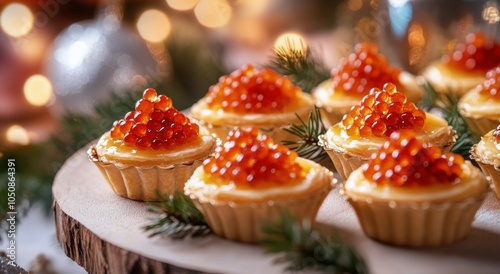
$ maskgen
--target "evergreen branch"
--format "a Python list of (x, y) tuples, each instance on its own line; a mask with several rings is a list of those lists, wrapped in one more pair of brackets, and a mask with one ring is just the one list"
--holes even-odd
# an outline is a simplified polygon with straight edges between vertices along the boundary
[(439, 96), (437, 92), (430, 83), (430, 82), (426, 80), (423, 78), (419, 78), (419, 83), (422, 88), (423, 88), (424, 92), (424, 96), (422, 100), (419, 103), (418, 107), (425, 111), (429, 112), (432, 108), (436, 107), (436, 101), (438, 100)]
[(145, 231), (153, 231), (149, 236), (165, 235), (175, 239), (181, 239), (188, 236), (195, 237), (203, 236), (209, 234), (211, 231), (206, 223), (202, 214), (196, 207), (190, 198), (179, 191), (176, 190), (174, 194), (170, 194), (164, 197), (157, 193), (160, 199), (160, 202), (154, 203), (149, 203), (148, 213), (149, 212), (160, 215), (159, 216), (151, 218), (149, 224), (143, 227)]
[(265, 223), (263, 227), (264, 236), (261, 242), (269, 253), (277, 253), (282, 255), (275, 261), (281, 263), (288, 263), (287, 268), (288, 271), (309, 270), (321, 271), (327, 273), (367, 273), (367, 268), (363, 259), (354, 248), (342, 242), (338, 236), (334, 238), (322, 235), (319, 231), (313, 229), (310, 222), (304, 221), (302, 223), (294, 219), (287, 213), (281, 211), (279, 223)]
[(451, 149), (451, 152), (462, 155), (466, 159), (470, 159), (470, 150), (473, 145), (479, 141), (479, 137), (472, 128), (470, 128), (462, 114), (459, 111), (458, 107), (459, 97), (449, 92), (441, 94), (438, 93), (430, 83), (427, 81), (421, 85), (423, 86), (425, 92), (425, 96), (421, 103), (422, 107), (428, 111), (434, 110), (439, 112), (451, 127), (456, 131), (458, 138), (456, 142)]
[(326, 129), (322, 121), (319, 109), (315, 106), (313, 111), (310, 112), (306, 123), (296, 114), (300, 124), (293, 124), (289, 127), (283, 129), (293, 135), (297, 136), (300, 140), (283, 140), (282, 143), (291, 149), (296, 151), (300, 157), (306, 158), (312, 160), (317, 160), (319, 161), (325, 159), (327, 155), (323, 148), (318, 144), (319, 140), (319, 136), (326, 133)]
[(286, 40), (285, 45), (273, 49), (273, 58), (268, 66), (283, 75), (290, 76), (293, 82), (305, 92), (311, 92), (312, 89), (330, 77), (330, 72), (319, 58), (315, 58), (309, 49), (305, 50), (297, 49), (293, 46), (290, 40)]

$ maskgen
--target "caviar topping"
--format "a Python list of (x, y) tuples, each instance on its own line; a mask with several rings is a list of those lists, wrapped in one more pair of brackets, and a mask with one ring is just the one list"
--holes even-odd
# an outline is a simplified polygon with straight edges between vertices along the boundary
[(280, 144), (275, 144), (271, 138), (263, 134), (256, 128), (246, 130), (240, 129), (230, 132), (225, 143), (217, 148), (214, 157), (205, 160), (203, 164), (204, 171), (213, 178), (224, 183), (233, 183), (238, 186), (247, 186), (254, 187), (260, 185), (279, 185), (292, 184), (303, 179), (306, 173), (302, 167), (295, 161), (297, 158), (297, 153)]
[(391, 83), (386, 83), (381, 90), (377, 88), (372, 88), (368, 95), (364, 96), (359, 104), (352, 107), (348, 113), (344, 115), (341, 124), (344, 131), (351, 137), (390, 136), (392, 132), (401, 129), (421, 129), (424, 125), (426, 114), (423, 110), (417, 108), (415, 104), (407, 101), (406, 96), (402, 93), (397, 91), (395, 85)]
[(487, 37), (480, 32), (468, 34), (464, 43), (457, 44), (454, 51), (450, 54), (445, 54), (442, 59), (443, 63), (451, 67), (464, 71), (471, 71), (481, 73), (485, 73), (489, 70), (497, 66), (500, 62), (500, 45), (494, 39)]
[(156, 89), (148, 88), (143, 92), (143, 98), (137, 101), (134, 111), (128, 112), (123, 119), (114, 122), (110, 135), (113, 140), (121, 140), (127, 146), (140, 149), (151, 149), (155, 150), (164, 149), (168, 149), (195, 141), (198, 137), (199, 133), (199, 126), (191, 122), (184, 114), (173, 108), (171, 99), (164, 95), (157, 95)]
[(283, 76), (268, 68), (259, 69), (255, 68), (251, 65), (247, 65), (230, 74), (221, 77), (218, 83), (210, 87), (205, 100), (208, 106), (213, 109), (222, 109), (225, 111), (236, 113), (270, 113), (282, 111), (288, 106), (295, 103), (300, 96), (301, 92), (300, 88), (292, 84), (291, 80), (287, 77)]
[(386, 60), (385, 56), (378, 54), (378, 48), (376, 44), (370, 43), (360, 43), (355, 46), (355, 52), (350, 54), (347, 60), (343, 64), (331, 70), (331, 76), (333, 80), (333, 89), (337, 92), (341, 92), (348, 95), (361, 97), (368, 94), (369, 90), (373, 87), (380, 87), (387, 82), (391, 82), (400, 87), (398, 78), (401, 72), (400, 70), (389, 65)]
[(493, 132), (493, 137), (495, 138), (495, 142), (498, 144), (500, 144), (500, 126), (499, 124)]
[(490, 97), (496, 100), (500, 100), (500, 66), (497, 66), (497, 67), (487, 72), (486, 76), (486, 80), (481, 84), (477, 86), (477, 90), (478, 90), (480, 95)]
[(462, 174), (461, 166), (464, 162), (464, 158), (461, 155), (452, 153), (442, 153), (441, 149), (435, 146), (423, 143), (416, 138), (416, 134), (412, 131), (408, 130), (401, 130), (391, 134), (389, 141), (385, 142), (381, 149), (372, 155), (368, 163), (362, 166), (363, 174), (366, 178), (371, 178), (379, 185), (386, 185), (406, 187), (427, 186), (459, 183)]

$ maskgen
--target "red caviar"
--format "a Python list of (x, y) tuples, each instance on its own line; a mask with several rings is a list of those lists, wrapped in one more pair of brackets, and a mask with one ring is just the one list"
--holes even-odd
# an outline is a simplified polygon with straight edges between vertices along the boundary
[(480, 95), (489, 97), (493, 98), (497, 100), (500, 100), (500, 66), (497, 66), (497, 67), (491, 70), (486, 73), (486, 80), (481, 84), (477, 86)]
[(385, 142), (381, 149), (372, 155), (368, 163), (362, 166), (364, 177), (373, 179), (378, 185), (382, 185), (386, 184), (394, 186), (410, 187), (419, 186), (427, 186), (458, 183), (462, 175), (461, 165), (464, 163), (464, 159), (460, 154), (448, 153), (443, 154), (440, 148), (431, 145), (425, 144), (416, 138), (416, 134), (412, 131), (408, 130), (401, 130), (391, 134), (389, 141)]
[(497, 143), (500, 143), (500, 124), (499, 127), (498, 125), (494, 131), (493, 130), (493, 135), (495, 139), (496, 144)]
[(449, 66), (464, 71), (471, 71), (481, 73), (485, 73), (489, 70), (497, 66), (500, 62), (500, 45), (493, 39), (484, 35), (482, 32), (468, 34), (466, 37), (465, 43), (459, 43), (451, 54), (445, 54), (442, 59), (443, 62)]
[(214, 178), (224, 182), (232, 182), (237, 185), (250, 186), (258, 184), (289, 184), (303, 179), (305, 175), (304, 169), (295, 161), (298, 157), (296, 152), (290, 150), (285, 146), (281, 144), (275, 144), (271, 137), (263, 134), (256, 128), (246, 129), (239, 129), (230, 132), (225, 143), (216, 149), (216, 154), (211, 158), (204, 161), (203, 165), (204, 171)]
[(135, 110), (127, 113), (124, 118), (114, 122), (110, 135), (113, 140), (122, 140), (126, 146), (142, 149), (152, 149), (156, 150), (163, 149), (168, 149), (188, 143), (197, 139), (199, 134), (199, 126), (191, 122), (184, 114), (173, 108), (171, 99), (163, 94), (158, 96), (155, 89), (149, 88), (144, 91), (142, 99), (138, 100), (136, 104)]
[(218, 83), (210, 87), (207, 95), (205, 99), (208, 106), (213, 109), (222, 109), (225, 111), (237, 113), (270, 113), (282, 111), (291, 104), (295, 103), (301, 92), (300, 88), (292, 84), (291, 80), (287, 77), (283, 76), (268, 68), (259, 69), (255, 68), (251, 65), (247, 65), (230, 74), (221, 77)]
[(363, 97), (360, 104), (351, 107), (349, 113), (345, 114), (341, 122), (342, 127), (348, 135), (353, 137), (358, 136), (364, 137), (377, 136), (390, 136), (392, 132), (401, 129), (420, 129), (424, 126), (426, 115), (424, 111), (416, 107), (414, 103), (407, 101), (406, 96), (402, 93), (397, 91), (395, 85), (391, 83), (386, 83), (381, 90), (377, 88), (372, 88), (369, 94)]
[(333, 80), (333, 89), (337, 92), (341, 92), (348, 95), (361, 97), (367, 94), (372, 87), (380, 87), (387, 82), (391, 82), (400, 88), (399, 77), (401, 70), (391, 66), (387, 62), (385, 56), (378, 54), (378, 48), (376, 44), (370, 43), (360, 43), (355, 46), (355, 52), (350, 54), (347, 60), (342, 64), (331, 71), (331, 76)]

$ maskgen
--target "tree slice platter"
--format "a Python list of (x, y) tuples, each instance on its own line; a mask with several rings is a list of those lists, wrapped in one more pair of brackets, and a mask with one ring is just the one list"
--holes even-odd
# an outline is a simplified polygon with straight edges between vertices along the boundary
[[(285, 272), (285, 265), (273, 263), (277, 256), (266, 254), (262, 246), (245, 244), (226, 240), (213, 235), (198, 239), (172, 240), (160, 237), (150, 238), (142, 228), (148, 221), (147, 204), (118, 197), (106, 183), (96, 167), (88, 160), (86, 152), (87, 148), (83, 148), (68, 159), (57, 175), (53, 185), (55, 220), (58, 240), (66, 254), (90, 273), (281, 273)], [(347, 202), (338, 194), (338, 189), (334, 189), (326, 199), (319, 212), (317, 220), (321, 229), (338, 232), (347, 241), (354, 245), (365, 259), (371, 273), (500, 273), (500, 203), (492, 192), (488, 194), (485, 202), (477, 214), (471, 232), (465, 239), (453, 244), (441, 247), (413, 249), (390, 246), (369, 239), (363, 233), (354, 212)]]

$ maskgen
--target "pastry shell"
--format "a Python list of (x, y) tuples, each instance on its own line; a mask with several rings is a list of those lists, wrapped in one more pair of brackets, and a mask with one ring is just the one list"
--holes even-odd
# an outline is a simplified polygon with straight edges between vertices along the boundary
[(349, 196), (345, 194), (345, 189), (341, 186), (341, 193), (351, 205), (355, 211), (361, 226), (365, 234), (371, 238), (386, 243), (401, 246), (419, 247), (436, 246), (453, 243), (463, 238), (469, 233), (475, 214), (480, 207), (485, 197), (486, 191), (480, 194), (462, 201), (435, 203), (419, 203), (397, 202), (393, 201), (387, 202), (377, 201), (373, 199), (355, 198)]
[[(215, 234), (224, 238), (231, 240), (249, 243), (256, 243), (262, 236), (262, 223), (266, 220), (274, 221), (278, 219), (280, 212), (284, 210), (298, 220), (308, 220), (314, 223), (318, 211), (323, 202), (326, 197), (335, 186), (337, 181), (334, 177), (332, 172), (324, 167), (307, 160), (311, 164), (315, 165), (316, 172), (321, 173), (314, 177), (315, 178), (322, 181), (313, 181), (315, 185), (294, 194), (273, 192), (272, 198), (263, 198), (260, 200), (246, 199), (242, 200), (222, 199), (208, 196), (191, 186), (189, 182), (185, 186), (184, 193), (189, 196), (197, 207), (203, 214), (207, 223)], [(195, 171), (194, 178), (202, 171)]]
[(89, 160), (96, 165), (106, 181), (116, 194), (122, 197), (134, 200), (145, 201), (159, 201), (158, 192), (173, 194), (176, 190), (183, 191), (184, 185), (197, 167), (201, 165), (204, 159), (208, 157), (170, 165), (162, 166), (137, 166), (126, 164), (106, 162), (99, 159), (96, 151), (95, 146), (91, 146), (88, 151)]
[(475, 160), (485, 175), (487, 180), (491, 183), (491, 186), (496, 195), (497, 198), (500, 199), (500, 167), (495, 164), (491, 162), (483, 161), (481, 157), (482, 156), (478, 154), (476, 150), (477, 148), (477, 144), (476, 144), (472, 146), (471, 151), (471, 159)]

